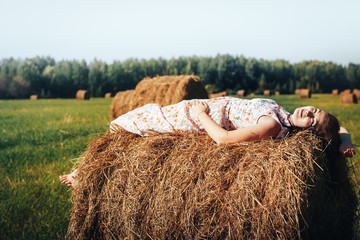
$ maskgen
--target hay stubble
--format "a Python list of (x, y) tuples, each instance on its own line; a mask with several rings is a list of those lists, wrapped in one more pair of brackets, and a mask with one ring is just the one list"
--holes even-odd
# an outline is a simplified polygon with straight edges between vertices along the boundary
[(175, 136), (171, 135), (152, 135), (148, 137), (142, 137), (123, 131), (115, 133), (107, 133), (92, 141), (87, 151), (83, 154), (77, 167), (78, 171), (77, 184), (72, 192), (73, 208), (68, 233), (68, 239), (110, 239), (114, 238), (197, 239), (209, 238), (246, 239), (278, 238), (282, 239), (299, 238), (303, 232), (314, 231), (310, 215), (309, 201), (321, 200), (324, 194), (309, 194), (314, 189), (322, 189), (326, 181), (326, 160), (319, 147), (322, 143), (314, 135), (307, 133), (300, 133), (290, 139), (264, 141), (256, 143), (244, 143), (231, 146), (216, 146), (209, 137), (202, 135)]

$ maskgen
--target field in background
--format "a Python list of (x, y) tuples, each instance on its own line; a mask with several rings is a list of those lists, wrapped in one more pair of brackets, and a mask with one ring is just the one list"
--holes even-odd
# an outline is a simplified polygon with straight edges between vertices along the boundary
[[(4, 100), (0, 101), (0, 205), (0, 239), (63, 239), (66, 233), (71, 205), (69, 189), (58, 181), (59, 175), (69, 172), (77, 158), (85, 149), (90, 140), (99, 134), (108, 130), (109, 117), (111, 99), (98, 99), (87, 101), (81, 101), (70, 99), (40, 100), (35, 101), (23, 100)], [(352, 136), (352, 140), (356, 145), (357, 155), (348, 162), (356, 171), (360, 159), (360, 104), (350, 105), (341, 105), (339, 97), (328, 94), (315, 94), (309, 99), (300, 99), (297, 95), (270, 96), (290, 112), (299, 106), (312, 105), (328, 111), (335, 115), (343, 126), (349, 130)], [(353, 175), (355, 183), (360, 181), (360, 173), (355, 171)]]

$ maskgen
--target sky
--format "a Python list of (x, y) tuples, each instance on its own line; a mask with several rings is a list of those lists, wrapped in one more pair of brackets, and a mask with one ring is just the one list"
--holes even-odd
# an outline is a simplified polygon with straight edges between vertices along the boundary
[(95, 59), (109, 63), (134, 58), (140, 59), (163, 58), (167, 59), (190, 56), (213, 57), (219, 54), (229, 54), (233, 56), (270, 60), (282, 59), (295, 63), (307, 60), (329, 61), (346, 66), (349, 62), (360, 64), (360, 0), (354, 0), (201, 0), (56, 0), (0, 0), (0, 59), (9, 58), (24, 59), (39, 56), (51, 56), (57, 61), (66, 60), (85, 60), (89, 63)]

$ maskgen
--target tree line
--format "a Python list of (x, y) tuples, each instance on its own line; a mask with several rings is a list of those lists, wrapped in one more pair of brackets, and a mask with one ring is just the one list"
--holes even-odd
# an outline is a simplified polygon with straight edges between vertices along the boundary
[(124, 61), (115, 61), (110, 64), (95, 59), (89, 64), (84, 61), (70, 60), (56, 61), (50, 57), (36, 57), (23, 60), (8, 58), (0, 61), (0, 98), (4, 99), (13, 98), (27, 98), (32, 94), (36, 94), (42, 98), (73, 98), (77, 90), (82, 89), (89, 90), (91, 97), (103, 97), (105, 93), (110, 92), (114, 94), (119, 91), (135, 88), (136, 84), (145, 77), (153, 77), (157, 75), (169, 75), (192, 74), (199, 76), (210, 92), (226, 91), (230, 94), (234, 94), (238, 89), (244, 89), (249, 93), (262, 93), (263, 89), (268, 89), (286, 94), (292, 93), (299, 88), (309, 88), (315, 93), (329, 93), (333, 89), (351, 89), (360, 87), (360, 64), (349, 63), (347, 67), (332, 62), (312, 61), (304, 61), (300, 63), (291, 64), (285, 60), (276, 60), (272, 61), (241, 56), (219, 55), (213, 57), (201, 57), (195, 56), (174, 58), (167, 60), (162, 58), (145, 60), (146, 59), (128, 59)]

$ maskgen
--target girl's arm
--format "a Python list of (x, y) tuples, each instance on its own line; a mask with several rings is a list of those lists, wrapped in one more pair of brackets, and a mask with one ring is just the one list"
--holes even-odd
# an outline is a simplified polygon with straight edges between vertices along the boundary
[(191, 109), (194, 116), (197, 117), (210, 137), (218, 144), (229, 144), (236, 143), (244, 141), (257, 141), (267, 139), (274, 137), (279, 133), (280, 129), (280, 125), (273, 119), (267, 116), (261, 117), (256, 125), (231, 131), (228, 131), (220, 127), (214, 120), (209, 117), (207, 113), (208, 109), (206, 104), (204, 102), (195, 103), (191, 108)]
[(340, 147), (339, 149), (340, 153), (344, 155), (344, 157), (351, 157), (355, 155), (355, 150), (351, 140), (351, 137), (349, 133), (344, 127), (340, 127), (339, 133), (340, 137)]

